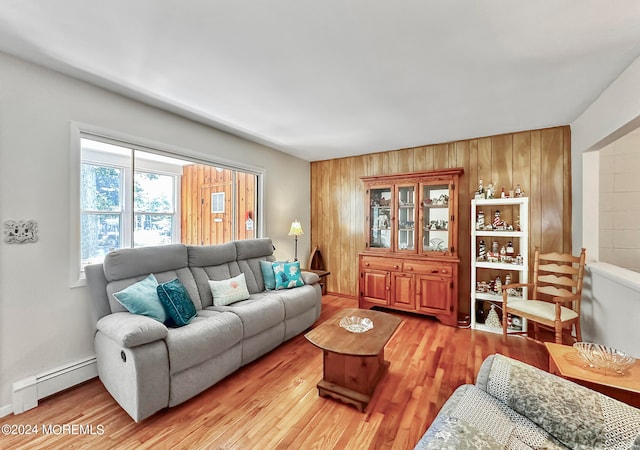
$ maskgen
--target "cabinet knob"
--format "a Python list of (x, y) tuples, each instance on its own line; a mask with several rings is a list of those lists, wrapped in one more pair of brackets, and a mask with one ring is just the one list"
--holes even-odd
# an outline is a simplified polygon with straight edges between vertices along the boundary
[(369, 267), (370, 265), (367, 261), (366, 263), (365, 261), (364, 266)]
[(399, 266), (398, 265), (394, 265), (395, 270), (396, 269), (399, 269)]
[(410, 266), (406, 266), (406, 270), (408, 271), (412, 271), (413, 269), (414, 268)]

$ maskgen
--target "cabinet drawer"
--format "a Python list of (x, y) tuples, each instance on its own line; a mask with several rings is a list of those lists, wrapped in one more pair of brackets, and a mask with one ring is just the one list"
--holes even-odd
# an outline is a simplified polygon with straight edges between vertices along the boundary
[(442, 276), (447, 277), (452, 277), (452, 270), (451, 266), (447, 265), (443, 265), (434, 263), (427, 263), (416, 261), (405, 261), (403, 267), (403, 271), (407, 273), (429, 274)]
[(402, 263), (399, 261), (382, 258), (366, 257), (362, 259), (361, 263), (363, 269), (368, 269), (390, 271), (399, 271), (402, 267)]

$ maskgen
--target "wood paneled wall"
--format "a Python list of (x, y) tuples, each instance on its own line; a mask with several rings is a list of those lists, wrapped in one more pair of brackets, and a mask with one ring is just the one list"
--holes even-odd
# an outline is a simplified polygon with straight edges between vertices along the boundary
[[(331, 273), (327, 280), (327, 291), (357, 297), (358, 280), (357, 254), (365, 249), (365, 218), (364, 187), (359, 177), (458, 167), (465, 168), (459, 185), (460, 269), (459, 310), (468, 314), (470, 297), (470, 226), (475, 220), (470, 218), (470, 202), (481, 178), (486, 186), (493, 181), (500, 191), (502, 185), (507, 190), (519, 183), (530, 200), (530, 255), (537, 246), (543, 251), (571, 252), (571, 222), (570, 127), (564, 126), (501, 135), (316, 162), (311, 162), (311, 247), (318, 246), (323, 256), (326, 267)], [(505, 210), (506, 220), (513, 220), (512, 213)]]
[[(212, 166), (196, 164), (184, 166), (181, 184), (181, 242), (186, 244), (203, 245), (217, 244), (227, 242), (233, 239), (245, 239), (255, 237), (255, 222), (252, 229), (247, 229), (246, 220), (250, 217), (255, 221), (256, 189), (256, 175), (224, 169), (220, 170)], [(225, 192), (224, 213), (211, 213), (211, 195), (215, 192)], [(235, 187), (236, 205), (235, 212), (233, 207), (234, 195)], [(235, 236), (233, 235), (235, 218)]]

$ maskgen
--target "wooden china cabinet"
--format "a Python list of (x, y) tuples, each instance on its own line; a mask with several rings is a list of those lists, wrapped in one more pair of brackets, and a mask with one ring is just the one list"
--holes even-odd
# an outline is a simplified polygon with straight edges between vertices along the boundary
[(443, 323), (452, 326), (457, 326), (458, 288), (458, 181), (463, 172), (463, 168), (457, 168), (393, 175), (361, 177), (365, 185), (365, 204), (366, 248), (359, 256), (359, 307), (366, 309), (376, 306), (434, 316)]

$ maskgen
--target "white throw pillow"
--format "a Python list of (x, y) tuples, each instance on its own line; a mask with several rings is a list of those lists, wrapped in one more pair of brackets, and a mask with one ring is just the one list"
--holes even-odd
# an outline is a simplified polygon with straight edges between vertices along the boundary
[(238, 301), (248, 299), (250, 295), (247, 288), (244, 272), (239, 275), (230, 279), (219, 281), (210, 280), (208, 281), (213, 297), (214, 306), (225, 306)]

